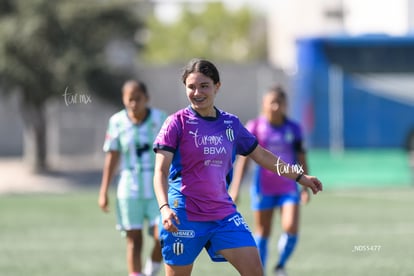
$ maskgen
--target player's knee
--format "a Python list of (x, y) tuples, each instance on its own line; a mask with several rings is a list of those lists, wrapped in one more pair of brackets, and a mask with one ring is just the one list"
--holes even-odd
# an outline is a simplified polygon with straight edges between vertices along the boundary
[(268, 238), (270, 235), (271, 231), (271, 227), (269, 226), (267, 227), (257, 227), (255, 233), (256, 236), (259, 236), (264, 238)]
[(290, 224), (283, 227), (284, 232), (291, 235), (297, 235), (299, 227), (296, 225), (294, 224)]

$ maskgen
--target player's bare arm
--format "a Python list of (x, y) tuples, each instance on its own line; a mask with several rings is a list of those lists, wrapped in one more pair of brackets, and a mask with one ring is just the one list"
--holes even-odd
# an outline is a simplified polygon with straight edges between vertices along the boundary
[(277, 156), (276, 156), (269, 151), (258, 145), (249, 156), (250, 157), (261, 166), (269, 170), (291, 179), (295, 179), (298, 183), (305, 187), (310, 188), (315, 195), (320, 191), (322, 191), (322, 184), (316, 177), (307, 175), (302, 172), (298, 172), (294, 170), (286, 169), (278, 169), (281, 167), (286, 168), (290, 168), (290, 165), (286, 163)]
[(166, 151), (161, 150), (157, 150), (156, 157), (154, 172), (154, 191), (157, 198), (158, 204), (160, 208), (162, 224), (167, 231), (174, 232), (178, 231), (177, 226), (173, 223), (179, 224), (179, 220), (176, 214), (170, 207), (168, 203), (168, 180), (169, 170), (173, 157), (173, 153)]
[(108, 194), (108, 190), (110, 185), (117, 166), (119, 159), (120, 155), (118, 151), (110, 151), (105, 155), (105, 160), (101, 184), (99, 195), (98, 202), (99, 207), (105, 212), (109, 212), (109, 208), (108, 207), (109, 203)]

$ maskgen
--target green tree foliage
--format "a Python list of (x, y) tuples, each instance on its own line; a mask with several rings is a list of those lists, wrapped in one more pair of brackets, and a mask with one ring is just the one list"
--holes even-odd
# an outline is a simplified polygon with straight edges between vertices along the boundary
[(194, 6), (184, 5), (180, 18), (172, 23), (166, 23), (158, 19), (154, 16), (150, 17), (147, 23), (148, 32), (147, 39), (144, 49), (141, 53), (145, 61), (152, 63), (163, 64), (174, 62), (179, 62), (195, 57), (203, 57), (220, 61), (245, 62), (264, 59), (266, 52), (266, 47), (265, 35), (263, 26), (256, 24), (261, 21), (246, 7), (233, 11), (229, 11), (221, 2), (206, 3), (203, 10), (195, 10)]
[(67, 86), (98, 92), (97, 96), (108, 97), (118, 91), (120, 86), (119, 79), (108, 64), (105, 54), (105, 49), (109, 42), (115, 39), (121, 39), (133, 41), (135, 32), (140, 25), (134, 12), (134, 7), (118, 1), (110, 1), (30, 0), (0, 0), (0, 76), (1, 92), (16, 91), (20, 93), (21, 111), (25, 125), (25, 141), (33, 145), (25, 145), (25, 152), (35, 169), (44, 171), (47, 167), (45, 103), (52, 97), (61, 96)]

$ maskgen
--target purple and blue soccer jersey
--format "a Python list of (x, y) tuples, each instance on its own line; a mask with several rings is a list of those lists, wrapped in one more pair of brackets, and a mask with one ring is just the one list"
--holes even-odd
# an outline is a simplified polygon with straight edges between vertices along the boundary
[(217, 109), (217, 117), (201, 117), (189, 106), (168, 117), (154, 142), (154, 149), (166, 150), (174, 153), (169, 176), (169, 186), (168, 195), (170, 205), (174, 208), (185, 208), (188, 220), (193, 221), (209, 221), (221, 219), (236, 212), (236, 208), (227, 191), (228, 179), (232, 169), (232, 162), (235, 154), (246, 155), (250, 154), (257, 145), (257, 139), (243, 126), (238, 117)]
[[(294, 122), (286, 118), (283, 125), (277, 126), (271, 125), (263, 115), (253, 120), (247, 122), (246, 127), (250, 132), (256, 136), (260, 145), (278, 156), (286, 163), (293, 165), (297, 162), (296, 158), (298, 149), (302, 142), (302, 135), (300, 127)], [(252, 188), (254, 189), (255, 193), (265, 195), (282, 195), (297, 192), (298, 188), (295, 181), (279, 175), (260, 166), (256, 166), (255, 175)]]

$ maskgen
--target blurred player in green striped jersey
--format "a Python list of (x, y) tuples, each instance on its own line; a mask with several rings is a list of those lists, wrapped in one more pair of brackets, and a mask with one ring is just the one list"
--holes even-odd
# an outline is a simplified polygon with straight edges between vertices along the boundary
[[(117, 214), (117, 229), (126, 234), (127, 246), (127, 265), (130, 276), (147, 275), (156, 275), (159, 269), (162, 258), (159, 244), (157, 225), (159, 217), (159, 212), (153, 189), (153, 178), (155, 155), (152, 149), (152, 144), (162, 125), (167, 116), (165, 112), (157, 109), (148, 107), (149, 97), (145, 83), (130, 80), (126, 82), (122, 89), (122, 98), (125, 108), (112, 116), (109, 121), (103, 148), (106, 154), (99, 197), (99, 206), (105, 212), (109, 211), (108, 189), (118, 169), (119, 175), (117, 186), (116, 208)], [(150, 257), (147, 261), (143, 271), (142, 267), (141, 254), (143, 242), (143, 233), (144, 221), (146, 221), (154, 238), (154, 246)]]

